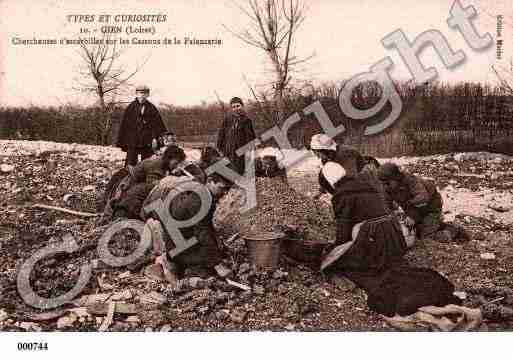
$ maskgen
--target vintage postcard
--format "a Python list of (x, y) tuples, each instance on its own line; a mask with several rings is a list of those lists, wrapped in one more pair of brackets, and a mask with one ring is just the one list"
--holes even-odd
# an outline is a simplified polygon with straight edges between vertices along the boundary
[(125, 333), (127, 339), (139, 331), (147, 339), (193, 332), (280, 332), (300, 335), (304, 332), (511, 332), (513, 325), (513, 10), (508, 0), (344, 0), (88, 0), (0, 0), (0, 332), (18, 336), (8, 345), (14, 354), (31, 351), (51, 353), (59, 332)]

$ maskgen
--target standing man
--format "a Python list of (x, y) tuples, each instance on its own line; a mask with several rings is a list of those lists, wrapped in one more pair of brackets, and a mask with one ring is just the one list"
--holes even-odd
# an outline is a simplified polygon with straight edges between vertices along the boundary
[(252, 150), (251, 149), (240, 155), (236, 153), (238, 149), (246, 145), (257, 138), (256, 137), (251, 119), (247, 117), (242, 100), (238, 97), (235, 97), (230, 100), (231, 113), (225, 117), (218, 134), (216, 147), (222, 154), (230, 160), (235, 169), (239, 174), (243, 175), (245, 171), (245, 153)]
[(127, 153), (125, 166), (129, 165), (134, 166), (137, 164), (139, 155), (141, 155), (141, 160), (151, 157), (158, 148), (158, 138), (167, 132), (159, 112), (155, 106), (147, 100), (150, 91), (147, 86), (138, 86), (136, 89), (136, 97), (132, 103), (128, 106), (124, 113), (119, 132), (117, 146)]

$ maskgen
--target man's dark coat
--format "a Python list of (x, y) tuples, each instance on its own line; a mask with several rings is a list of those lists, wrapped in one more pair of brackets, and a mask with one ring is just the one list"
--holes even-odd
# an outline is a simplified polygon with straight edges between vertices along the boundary
[[(157, 138), (167, 132), (166, 128), (157, 109), (151, 102), (147, 101), (141, 104), (135, 99), (126, 109), (123, 116), (116, 145), (126, 152), (130, 149), (151, 147), (152, 139)], [(144, 106), (144, 112), (141, 116), (141, 107)]]

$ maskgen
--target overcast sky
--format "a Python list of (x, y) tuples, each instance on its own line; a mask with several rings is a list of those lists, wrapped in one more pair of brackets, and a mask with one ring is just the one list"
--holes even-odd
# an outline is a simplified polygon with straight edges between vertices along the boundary
[[(267, 60), (261, 51), (248, 47), (225, 30), (223, 24), (236, 29), (243, 27), (247, 21), (232, 1), (213, 0), (0, 0), (0, 105), (55, 105), (69, 103), (93, 104), (94, 98), (73, 90), (78, 66), (77, 46), (64, 45), (34, 46), (12, 45), (12, 38), (77, 38), (80, 25), (68, 22), (66, 16), (74, 14), (166, 14), (167, 22), (155, 23), (156, 35), (131, 35), (127, 37), (152, 38), (175, 37), (218, 38), (223, 40), (222, 46), (207, 47), (163, 46), (128, 46), (121, 60), (129, 70), (145, 57), (150, 58), (134, 79), (134, 83), (146, 83), (151, 89), (151, 101), (185, 105), (216, 101), (214, 90), (226, 101), (235, 94), (248, 99), (250, 94), (243, 80), (244, 74), (252, 85), (267, 83)], [(393, 78), (408, 80), (410, 76), (403, 62), (394, 50), (385, 49), (379, 40), (400, 27), (411, 41), (423, 31), (434, 29), (441, 31), (447, 38), (454, 50), (463, 50), (467, 56), (467, 62), (453, 70), (446, 70), (431, 48), (425, 49), (421, 57), (427, 66), (437, 66), (440, 81), (477, 81), (495, 83), (495, 78), (490, 66), (495, 63), (507, 64), (513, 52), (513, 31), (506, 24), (504, 30), (504, 59), (496, 60), (495, 45), (487, 51), (480, 53), (473, 52), (464, 41), (460, 33), (449, 28), (446, 23), (453, 0), (309, 0), (308, 5), (308, 16), (297, 36), (295, 48), (298, 55), (316, 54), (303, 76), (319, 83), (327, 81), (336, 82), (368, 70), (370, 66), (388, 55), (394, 60)], [(487, 32), (496, 38), (496, 21), (493, 16), (499, 14), (507, 16), (513, 14), (509, 0), (461, 0), (463, 6), (474, 5), (480, 15), (474, 22), (480, 34)], [(99, 23), (83, 25), (90, 28), (100, 28)], [(131, 95), (118, 100), (131, 101)]]

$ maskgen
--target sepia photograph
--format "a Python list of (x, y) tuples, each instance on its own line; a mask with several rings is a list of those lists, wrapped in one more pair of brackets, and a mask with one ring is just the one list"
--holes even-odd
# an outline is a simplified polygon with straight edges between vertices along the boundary
[(291, 335), (298, 344), (318, 335), (334, 344), (341, 340), (340, 333), (364, 333), (368, 337), (390, 335), (399, 341), (412, 333), (446, 333), (441, 339), (454, 338), (454, 332), (509, 335), (513, 330), (513, 12), (510, 0), (208, 0), (0, 0), (0, 305), (0, 333), (13, 357), (24, 352), (51, 353), (74, 343), (92, 343), (118, 333), (117, 342), (143, 350), (146, 340), (196, 342), (219, 334), (229, 348), (239, 335), (254, 333), (242, 344), (246, 351), (260, 335)]

